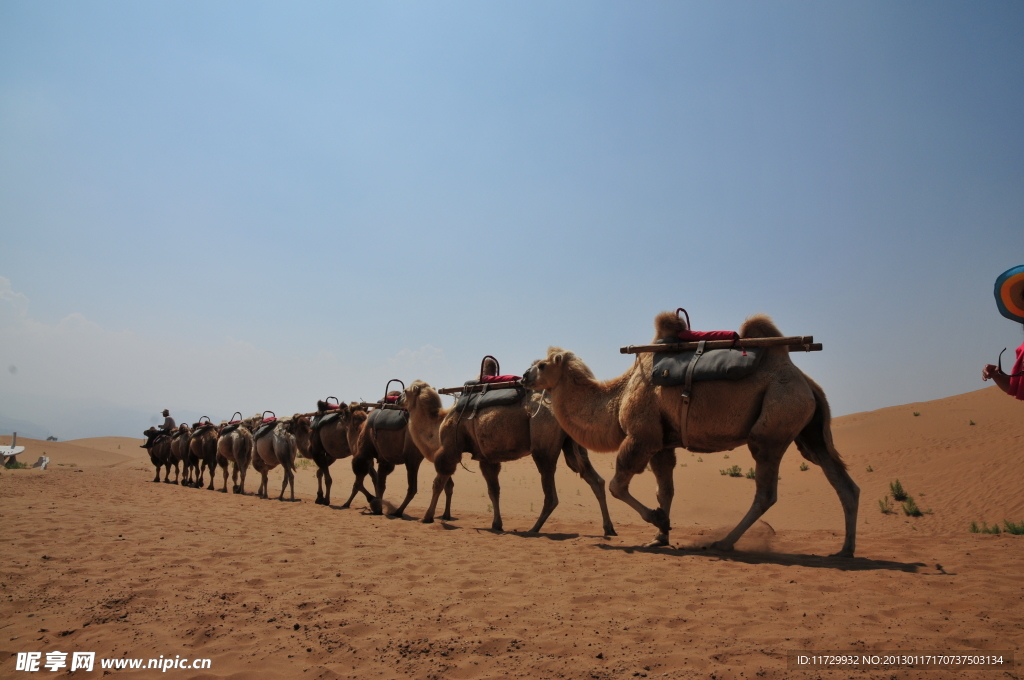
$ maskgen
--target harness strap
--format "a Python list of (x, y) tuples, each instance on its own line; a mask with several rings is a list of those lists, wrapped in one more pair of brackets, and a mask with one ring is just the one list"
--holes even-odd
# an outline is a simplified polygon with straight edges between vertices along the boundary
[(693, 375), (697, 364), (699, 360), (704, 354), (706, 341), (700, 341), (696, 350), (686, 370), (684, 388), (681, 395), (680, 424), (680, 432), (683, 448), (688, 448), (687, 423), (692, 391)]

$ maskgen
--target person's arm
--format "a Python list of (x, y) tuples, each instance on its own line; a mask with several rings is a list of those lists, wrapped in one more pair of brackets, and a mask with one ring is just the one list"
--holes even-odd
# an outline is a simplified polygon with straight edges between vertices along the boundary
[(988, 363), (983, 369), (982, 376), (983, 381), (993, 380), (998, 387), (1007, 394), (1010, 394), (1010, 378), (999, 370), (997, 366)]

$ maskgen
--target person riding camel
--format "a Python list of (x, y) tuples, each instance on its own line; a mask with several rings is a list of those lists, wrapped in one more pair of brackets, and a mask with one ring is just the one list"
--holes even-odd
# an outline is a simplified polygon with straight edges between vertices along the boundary
[[(995, 296), (998, 309), (1003, 316), (1024, 326), (1024, 265), (1020, 265), (1005, 272), (996, 279)], [(1019, 400), (1024, 400), (1024, 342), (1017, 348), (1014, 364), (1009, 374), (1002, 372), (1001, 361), (996, 365), (988, 364), (982, 369), (982, 381), (993, 380), (1002, 391)]]
[(164, 409), (162, 413), (164, 417), (164, 424), (158, 428), (154, 427), (149, 429), (144, 432), (147, 436), (147, 440), (145, 444), (141, 445), (141, 448), (150, 448), (156, 438), (162, 435), (169, 434), (176, 428), (176, 424), (174, 420), (170, 415), (168, 409)]

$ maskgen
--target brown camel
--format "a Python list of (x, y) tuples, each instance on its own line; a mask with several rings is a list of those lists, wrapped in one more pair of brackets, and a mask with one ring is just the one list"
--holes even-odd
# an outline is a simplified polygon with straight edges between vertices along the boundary
[[(169, 474), (171, 466), (171, 436), (167, 434), (161, 434), (155, 439), (147, 449), (152, 463), (156, 469), (155, 477), (153, 482), (160, 482), (160, 472), (161, 466), (165, 468), (164, 482), (169, 483)], [(156, 428), (151, 428), (143, 432), (147, 437), (156, 432)]]
[[(397, 465), (405, 465), (407, 473), (407, 493), (402, 503), (389, 516), (402, 517), (406, 508), (418, 490), (418, 469), (424, 457), (410, 437), (407, 425), (397, 430), (376, 429), (369, 425), (369, 416), (365, 412), (354, 411), (352, 423), (359, 431), (352, 468), (362, 470), (377, 461), (374, 498), (370, 501), (371, 513), (378, 515), (383, 514), (383, 495), (385, 491), (387, 478)], [(385, 399), (394, 402), (402, 395), (401, 391), (386, 392)]]
[[(353, 427), (352, 407), (345, 404), (335, 405), (322, 401), (318, 401), (318, 417), (320, 424), (313, 424), (310, 441), (308, 456), (317, 466), (317, 480), (318, 486), (316, 504), (330, 506), (330, 494), (333, 481), (329, 468), (337, 460), (352, 456), (362, 426)], [(372, 502), (373, 497), (366, 489), (363, 483), (367, 474), (376, 485), (376, 474), (371, 461), (352, 459), (352, 466), (355, 479), (349, 499), (340, 507), (348, 508), (356, 495), (361, 491), (366, 497), (368, 502)]]
[[(252, 458), (253, 441), (251, 427), (262, 416), (259, 414), (250, 419), (242, 419), (241, 414), (236, 412), (232, 417), (232, 421), (220, 424), (220, 435), (217, 441), (217, 462), (222, 467), (223, 484), (221, 492), (227, 493), (227, 486), (228, 464), (231, 463), (232, 488), (233, 492), (244, 495), (244, 488), (246, 473)], [(233, 419), (235, 415), (239, 416), (237, 420)]]
[[(176, 479), (171, 483), (176, 484), (188, 482), (188, 453), (191, 430), (186, 423), (181, 423), (177, 429), (172, 433), (170, 460), (176, 474)], [(186, 480), (180, 480), (179, 464), (185, 467)]]
[[(284, 469), (284, 478), (279, 500), (283, 500), (285, 490), (290, 487), (291, 493), (290, 500), (294, 501), (294, 475), (296, 455), (300, 449), (308, 450), (310, 430), (309, 419), (298, 414), (290, 418), (282, 418), (275, 421), (265, 421), (261, 424), (271, 425), (270, 430), (261, 436), (258, 430), (254, 433), (254, 465), (263, 477), (260, 497), (268, 498), (266, 479), (267, 473), (279, 465)], [(257, 457), (261, 460), (258, 467), (255, 463)]]
[[(534, 363), (523, 378), (529, 387), (548, 390), (557, 421), (575, 439), (593, 451), (617, 451), (616, 472), (610, 486), (611, 493), (637, 511), (643, 519), (659, 528), (653, 546), (668, 545), (676, 448), (681, 446), (685, 435), (690, 452), (713, 452), (729, 450), (746, 443), (756, 463), (756, 491), (752, 506), (736, 527), (724, 538), (711, 547), (730, 551), (742, 534), (776, 502), (779, 464), (789, 445), (795, 441), (803, 457), (820, 466), (839, 497), (845, 515), (846, 537), (838, 556), (853, 557), (859, 493), (832, 441), (830, 408), (822, 389), (791, 362), (787, 347), (768, 347), (754, 373), (737, 380), (716, 380), (693, 383), (685, 434), (681, 429), (682, 387), (656, 387), (651, 381), (653, 354), (640, 354), (626, 374), (606, 382), (597, 381), (587, 366), (572, 353), (552, 346), (545, 358)], [(649, 463), (657, 479), (659, 509), (647, 508), (629, 493), (631, 477), (642, 472)], [(768, 316), (756, 315), (746, 320), (740, 330), (741, 338), (782, 336)], [(656, 317), (656, 339), (673, 337), (687, 325), (673, 313), (665, 312)]]
[(541, 475), (544, 502), (540, 515), (529, 532), (538, 533), (558, 503), (555, 475), (559, 453), (564, 452), (566, 463), (590, 485), (600, 506), (604, 535), (616, 535), (608, 512), (603, 480), (590, 463), (588, 452), (569, 437), (559, 425), (547, 404), (543, 403), (539, 394), (529, 394), (516, 404), (487, 407), (469, 418), (468, 414), (442, 409), (439, 394), (426, 383), (415, 381), (405, 392), (404, 401), (410, 412), (410, 430), (423, 455), (433, 461), (437, 475), (433, 483), (431, 502), (423, 518), (424, 524), (432, 522), (442, 488), (447, 495), (444, 519), (449, 519), (452, 477), (465, 452), (469, 452), (479, 464), (487, 484), (493, 510), (492, 530), (501, 531), (503, 526), (500, 511), (500, 487), (498, 479), (502, 464), (531, 455)]
[(214, 476), (217, 464), (217, 442), (219, 435), (218, 428), (204, 416), (206, 423), (201, 420), (193, 425), (189, 445), (189, 463), (195, 474), (192, 481), (193, 488), (202, 488), (204, 483), (203, 478), (204, 473), (208, 470), (210, 475), (210, 481), (207, 490), (214, 490)]

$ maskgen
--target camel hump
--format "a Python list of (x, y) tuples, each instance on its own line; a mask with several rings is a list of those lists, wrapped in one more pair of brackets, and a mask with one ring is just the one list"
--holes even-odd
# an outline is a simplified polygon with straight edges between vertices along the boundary
[(676, 312), (665, 311), (658, 314), (655, 319), (654, 323), (656, 331), (655, 340), (672, 337), (677, 337), (679, 333), (689, 330), (687, 321)]
[(783, 335), (768, 315), (764, 314), (756, 314), (747, 318), (740, 327), (740, 338), (746, 338), (781, 337)]

